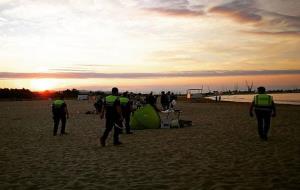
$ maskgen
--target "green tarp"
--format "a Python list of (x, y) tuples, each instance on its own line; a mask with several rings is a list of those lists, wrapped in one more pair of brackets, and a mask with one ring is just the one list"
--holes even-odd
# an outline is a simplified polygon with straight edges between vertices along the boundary
[(148, 104), (136, 110), (132, 116), (131, 115), (130, 124), (131, 128), (136, 130), (137, 129), (156, 129), (160, 128), (161, 121), (159, 115), (151, 105)]

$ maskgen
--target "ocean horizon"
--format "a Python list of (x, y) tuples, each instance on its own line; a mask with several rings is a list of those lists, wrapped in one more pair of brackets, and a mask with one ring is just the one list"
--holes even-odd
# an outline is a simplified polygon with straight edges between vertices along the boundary
[[(275, 104), (285, 104), (296, 105), (300, 105), (300, 93), (276, 93), (272, 94), (270, 93), (273, 97)], [(249, 94), (247, 95), (222, 95), (221, 98), (222, 101), (241, 102), (252, 102), (253, 100), (254, 94), (249, 95)], [(214, 100), (215, 98), (215, 96), (212, 96), (207, 98)]]

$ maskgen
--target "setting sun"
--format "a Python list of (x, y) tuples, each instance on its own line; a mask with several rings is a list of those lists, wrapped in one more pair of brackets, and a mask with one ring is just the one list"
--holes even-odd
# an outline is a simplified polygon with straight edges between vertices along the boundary
[(31, 82), (32, 89), (39, 91), (51, 90), (56, 87), (56, 82), (52, 79), (33, 79)]

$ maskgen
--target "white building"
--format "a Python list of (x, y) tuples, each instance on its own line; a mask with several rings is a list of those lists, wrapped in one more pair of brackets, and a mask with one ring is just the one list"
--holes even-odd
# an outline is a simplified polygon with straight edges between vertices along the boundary
[(188, 89), (187, 92), (187, 99), (195, 99), (203, 97), (203, 92), (202, 94), (203, 88), (199, 89)]
[(80, 100), (89, 100), (89, 92), (87, 91), (80, 91), (77, 99)]

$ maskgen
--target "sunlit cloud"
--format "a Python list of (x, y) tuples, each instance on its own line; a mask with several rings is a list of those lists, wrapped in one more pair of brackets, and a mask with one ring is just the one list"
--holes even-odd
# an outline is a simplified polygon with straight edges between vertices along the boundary
[(265, 35), (280, 36), (291, 36), (300, 37), (300, 31), (286, 31), (278, 32), (262, 31), (242, 31), (242, 32), (250, 34), (261, 35)]
[(196, 11), (185, 9), (174, 9), (158, 8), (149, 8), (144, 10), (147, 10), (145, 11), (156, 13), (167, 16), (174, 17), (194, 17), (199, 16), (204, 14), (204, 12), (202, 11)]
[(252, 22), (258, 22), (262, 20), (262, 16), (256, 13), (257, 11), (254, 4), (255, 4), (255, 1), (254, 0), (250, 0), (244, 1), (246, 0), (238, 1), (240, 0), (235, 0), (235, 1), (228, 3), (222, 5), (216, 6), (210, 9), (209, 12), (213, 13), (217, 13), (222, 15), (230, 17), (235, 20), (239, 22), (245, 23)]
[[(275, 10), (265, 10), (260, 7), (259, 8), (259, 4), (268, 3), (272, 3), (269, 1), (264, 1), (266, 2), (255, 0), (235, 0), (231, 2), (219, 5), (213, 7), (209, 9), (209, 13), (218, 14), (230, 18), (238, 22), (247, 24), (248, 22), (257, 28), (255, 28), (257, 33), (266, 34), (276, 34), (285, 35), (296, 34), (300, 32), (300, 15), (294, 16), (296, 15), (289, 15), (287, 11), (286, 14), (279, 13)], [(300, 7), (300, 3), (295, 1), (295, 6)], [(293, 5), (290, 5), (291, 10)]]
[(14, 78), (68, 78), (72, 79), (72, 78), (76, 79), (101, 78), (105, 79), (106, 78), (124, 78), (128, 79), (145, 78), (151, 78), (174, 77), (213, 77), (232, 76), (255, 75), (273, 75), (296, 74), (300, 74), (300, 70), (236, 70), (232, 71), (228, 70), (219, 70), (215, 71), (184, 71), (180, 72), (152, 73), (103, 73), (83, 72), (79, 72), (43, 73), (16, 73), (0, 72), (0, 79)]

